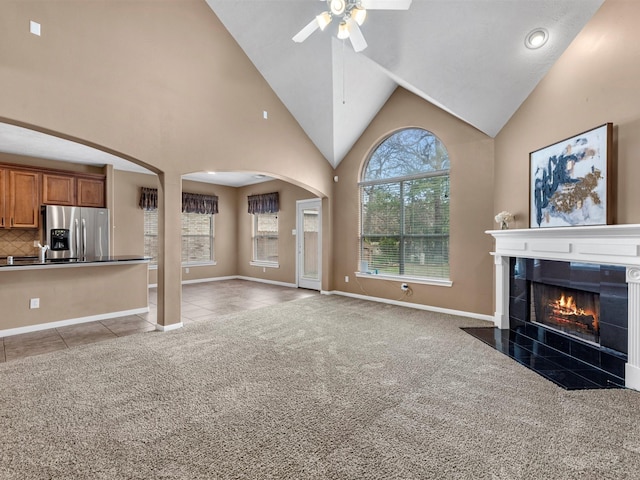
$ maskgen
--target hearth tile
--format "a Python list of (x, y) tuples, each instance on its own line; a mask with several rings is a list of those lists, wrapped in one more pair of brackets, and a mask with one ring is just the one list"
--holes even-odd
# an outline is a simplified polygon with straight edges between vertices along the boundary
[(510, 295), (515, 298), (524, 295), (528, 294), (528, 282), (526, 278), (516, 278), (511, 275), (510, 290)]
[(586, 363), (596, 366), (600, 367), (600, 352), (599, 348), (593, 347), (577, 341), (571, 341), (571, 345), (570, 356), (575, 357), (581, 360)]
[[(462, 328), (468, 333), (528, 368), (532, 370), (563, 388), (570, 390), (581, 389), (620, 388), (624, 382), (621, 378), (591, 366), (581, 361), (515, 332), (498, 329), (494, 327), (483, 327), (479, 328)], [(610, 355), (606, 355), (608, 361), (614, 362), (618, 359)]]
[(570, 346), (571, 340), (564, 336), (555, 332), (547, 331), (546, 338), (546, 345), (567, 354), (570, 352)]
[(525, 326), (524, 331), (518, 332), (540, 342), (545, 342), (546, 338), (547, 330), (536, 325), (532, 323), (527, 322)]
[(513, 358), (518, 362), (529, 367), (530, 368), (535, 371), (556, 370), (562, 370), (562, 367), (548, 358), (543, 357), (536, 355), (528, 355), (524, 354)]
[(512, 329), (514, 330), (518, 328), (523, 328), (526, 322), (512, 317), (510, 317), (510, 329)]
[(517, 333), (510, 336), (510, 339), (512, 343), (528, 350), (537, 355), (547, 357), (551, 357), (564, 354), (562, 352), (550, 347), (543, 343), (528, 336)]
[(500, 335), (500, 330), (494, 327), (471, 327), (467, 328), (463, 328), (466, 332), (488, 344), (495, 348), (496, 344), (496, 337)]
[(600, 359), (602, 369), (614, 375), (624, 378), (625, 374), (625, 366), (627, 362), (626, 358), (622, 358), (606, 352), (601, 352)]
[(511, 341), (523, 346), (531, 347), (535, 341), (531, 336), (527, 334), (526, 324), (525, 326), (516, 328), (514, 329), (510, 329), (510, 337)]
[(602, 346), (626, 354), (628, 353), (628, 331), (626, 328), (622, 328), (602, 322), (600, 323), (600, 342)]
[(601, 323), (606, 323), (620, 327), (626, 328), (628, 325), (628, 302), (625, 289), (624, 295), (616, 295), (609, 292), (601, 292), (600, 299), (600, 317), (599, 319)]
[(528, 311), (529, 309), (528, 304), (528, 300), (525, 298), (510, 298), (509, 307), (509, 314), (511, 319), (515, 319), (524, 321), (528, 320)]
[(620, 378), (598, 369), (590, 368), (592, 369), (576, 370), (573, 372), (603, 388), (623, 388), (625, 383), (624, 378)]
[(556, 370), (539, 370), (537, 373), (550, 380), (563, 388), (568, 390), (587, 389), (598, 389), (602, 387), (595, 383), (590, 381), (583, 377), (566, 369), (558, 369)]

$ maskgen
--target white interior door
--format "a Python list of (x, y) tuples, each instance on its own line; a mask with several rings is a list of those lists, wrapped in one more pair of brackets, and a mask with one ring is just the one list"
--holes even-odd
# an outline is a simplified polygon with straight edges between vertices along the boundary
[(303, 200), (297, 202), (297, 225), (296, 229), (297, 241), (297, 282), (299, 287), (321, 291), (321, 258), (322, 236), (322, 222), (321, 199), (313, 199), (311, 200)]

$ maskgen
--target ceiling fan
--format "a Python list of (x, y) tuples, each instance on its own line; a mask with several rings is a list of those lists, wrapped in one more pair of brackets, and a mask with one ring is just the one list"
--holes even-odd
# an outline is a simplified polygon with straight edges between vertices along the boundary
[(294, 42), (300, 43), (307, 39), (311, 34), (319, 28), (323, 30), (329, 25), (334, 17), (340, 19), (337, 36), (340, 39), (344, 39), (349, 38), (353, 47), (356, 52), (360, 52), (367, 47), (367, 43), (359, 27), (363, 24), (368, 10), (406, 10), (410, 7), (412, 0), (321, 0), (326, 2), (328, 6), (328, 10), (323, 12), (317, 16), (299, 32), (292, 38)]

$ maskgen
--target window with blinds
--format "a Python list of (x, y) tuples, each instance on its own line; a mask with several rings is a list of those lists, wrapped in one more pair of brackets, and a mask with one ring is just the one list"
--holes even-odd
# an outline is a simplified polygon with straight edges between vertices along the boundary
[(447, 151), (439, 139), (429, 132), (421, 129), (406, 129), (391, 135), (375, 149), (366, 166), (360, 186), (361, 213), (360, 226), (360, 241), (361, 271), (385, 275), (441, 279), (449, 279), (449, 160)]
[(207, 263), (214, 261), (214, 214), (186, 213), (182, 212), (182, 264), (190, 264)]
[(269, 266), (278, 264), (278, 213), (257, 213), (253, 215), (253, 264), (265, 264)]
[[(183, 265), (196, 264), (214, 263), (214, 214), (186, 213), (182, 212), (181, 258)], [(146, 256), (151, 256), (151, 265), (157, 265), (158, 247), (158, 210), (144, 210), (144, 250)]]

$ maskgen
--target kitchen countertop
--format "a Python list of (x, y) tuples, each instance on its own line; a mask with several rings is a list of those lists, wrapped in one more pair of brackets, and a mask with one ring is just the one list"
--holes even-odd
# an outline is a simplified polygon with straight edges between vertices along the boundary
[(0, 269), (7, 270), (18, 270), (48, 268), (59, 268), (106, 265), (122, 263), (148, 263), (151, 258), (141, 255), (119, 255), (115, 256), (109, 256), (95, 257), (46, 259), (44, 263), (39, 261), (38, 256), (14, 256), (14, 264), (7, 264), (6, 257), (0, 257)]

